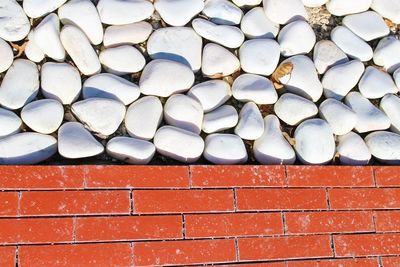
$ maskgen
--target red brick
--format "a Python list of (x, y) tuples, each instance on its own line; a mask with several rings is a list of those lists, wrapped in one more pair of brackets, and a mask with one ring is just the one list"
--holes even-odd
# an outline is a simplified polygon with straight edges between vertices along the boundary
[(285, 186), (285, 170), (284, 166), (191, 166), (191, 171), (192, 187), (208, 188), (227, 187), (280, 187)]
[(354, 189), (333, 189), (329, 190), (329, 197), (330, 205), (331, 209), (340, 209), (345, 210), (352, 209), (391, 209), (400, 208), (400, 188), (389, 188), (385, 189), (379, 188), (356, 188)]
[(5, 267), (15, 267), (16, 265), (16, 247), (12, 247), (8, 246), (9, 247), (0, 247), (0, 266)]
[(236, 197), (237, 201), (237, 209), (240, 210), (304, 210), (323, 209), (327, 209), (326, 193), (324, 189), (237, 189)]
[(376, 230), (378, 232), (400, 232), (400, 212), (398, 211), (378, 211), (373, 215), (375, 216)]
[(395, 255), (400, 254), (400, 234), (375, 234), (353, 235), (344, 235), (334, 236), (334, 243), (336, 254), (339, 257), (367, 256), (386, 255)]
[(291, 261), (287, 262), (287, 267), (379, 267), (379, 264), (377, 258), (360, 258), (358, 259), (345, 259), (323, 260), (319, 260), (297, 261)]
[(186, 166), (93, 166), (88, 169), (88, 173), (86, 177), (86, 186), (89, 188), (189, 188), (189, 168)]
[(194, 240), (178, 241), (156, 242), (135, 243), (133, 248), (134, 254), (134, 266), (154, 266), (177, 265), (197, 264), (208, 263), (216, 263), (231, 262), (236, 260), (235, 241), (226, 239), (224, 240)]
[(42, 243), (73, 242), (73, 222), (72, 218), (58, 218), (42, 219), (0, 219), (0, 244), (19, 244)]
[(356, 211), (347, 211), (343, 212), (293, 212), (285, 213), (286, 233), (293, 234), (305, 234), (328, 233), (336, 233), (369, 232), (374, 231), (374, 227), (372, 215), (372, 212)]
[(285, 237), (248, 238), (240, 239), (239, 238), (238, 243), (240, 259), (242, 261), (251, 261), (274, 260), (289, 259), (312, 258), (317, 258), (332, 257), (333, 253), (330, 246), (330, 236), (287, 236)]
[(112, 244), (85, 244), (77, 245), (73, 244), (63, 245), (28, 246), (23, 246), (19, 248), (19, 255), (18, 260), (20, 266), (38, 267), (49, 266), (55, 267), (60, 266), (132, 266), (132, 255), (131, 244), (127, 243), (114, 243)]
[(25, 216), (40, 215), (64, 215), (87, 214), (129, 214), (130, 210), (130, 200), (129, 191), (51, 191), (47, 192), (23, 192), (20, 202), (21, 215)]
[(124, 217), (101, 217), (77, 218), (76, 223), (76, 239), (78, 242), (85, 241), (103, 241), (126, 240), (166, 239), (177, 238), (183, 238), (182, 216), (126, 216)]
[(382, 260), (382, 267), (399, 267), (400, 265), (400, 257), (382, 257), (381, 262)]
[(375, 167), (375, 178), (377, 186), (382, 187), (400, 187), (400, 168), (397, 166), (387, 166), (383, 167)]
[(233, 190), (140, 190), (133, 193), (134, 212), (139, 213), (178, 213), (211, 212), (234, 211), (233, 196)]
[(231, 267), (286, 267), (286, 263), (284, 262), (262, 262), (264, 263), (258, 262), (260, 263), (256, 263), (238, 264), (220, 265), (218, 266)]
[(18, 214), (18, 203), (19, 201), (17, 192), (0, 192), (0, 217), (13, 216), (19, 215)]
[(374, 186), (373, 171), (372, 167), (363, 167), (341, 166), (287, 166), (287, 172), (288, 186), (291, 187), (369, 187)]
[(222, 237), (233, 236), (249, 236), (268, 235), (283, 234), (283, 228), (281, 214), (279, 213), (260, 213), (246, 214), (218, 214), (196, 215), (185, 215), (185, 232), (187, 238)]

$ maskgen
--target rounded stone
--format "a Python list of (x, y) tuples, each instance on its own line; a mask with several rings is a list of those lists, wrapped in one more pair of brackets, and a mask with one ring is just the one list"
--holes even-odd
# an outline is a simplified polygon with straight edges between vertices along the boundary
[(387, 94), (393, 94), (398, 92), (399, 90), (396, 85), (391, 76), (387, 73), (376, 68), (372, 66), (368, 66), (365, 71), (359, 83), (359, 90), (361, 94), (365, 97), (369, 99), (376, 99), (381, 98)]
[(142, 165), (148, 164), (152, 159), (155, 153), (155, 148), (154, 144), (148, 141), (132, 138), (119, 136), (113, 138), (107, 143), (106, 150), (107, 154), (114, 158), (122, 161), (129, 164)]
[(30, 23), (24, 11), (18, 2), (14, 0), (0, 0), (0, 19), (1, 17), (0, 24), (0, 38), (4, 39), (4, 40), (12, 42), (21, 40), (25, 38), (28, 34), (30, 30)]
[(273, 39), (277, 36), (280, 28), (279, 24), (275, 23), (268, 18), (265, 13), (262, 7), (255, 7), (249, 11), (243, 16), (240, 27), (242, 31), (248, 39), (259, 38), (269, 38)]
[(283, 27), (280, 32), (277, 39), (280, 45), (281, 54), (286, 57), (301, 54), (306, 54), (310, 52), (313, 48), (316, 41), (316, 37), (314, 31), (308, 23), (304, 21), (299, 20), (290, 23)]
[(101, 63), (108, 72), (113, 74), (120, 75), (124, 75), (138, 72), (142, 70), (146, 63), (145, 58), (139, 50), (132, 46), (127, 45), (123, 45), (118, 47), (108, 48), (100, 52), (99, 59)]
[(31, 61), (38, 63), (44, 59), (45, 58), (45, 54), (43, 52), (36, 43), (35, 41), (33, 29), (28, 35), (28, 41), (25, 47), (25, 48), (24, 52), (26, 57)]
[(231, 134), (212, 134), (207, 136), (205, 140), (205, 144), (204, 157), (212, 163), (216, 164), (227, 165), (238, 164), (247, 162), (248, 158), (245, 146), (242, 140), (238, 136)]
[(228, 83), (222, 80), (211, 80), (204, 82), (200, 83), (192, 87), (187, 93), (187, 95), (195, 99), (201, 103), (204, 112), (208, 112), (213, 110), (217, 108), (226, 102), (230, 98), (232, 94), (230, 86)]
[(236, 126), (238, 122), (239, 117), (237, 111), (233, 106), (228, 105), (224, 105), (204, 115), (202, 130), (206, 133), (213, 133), (218, 132), (232, 128)]
[(383, 19), (380, 15), (373, 11), (369, 11), (361, 13), (346, 16), (343, 19), (342, 24), (348, 28), (357, 35), (361, 38), (366, 41), (370, 41), (387, 35), (391, 32), (389, 28)]
[(397, 24), (400, 24), (400, 2), (396, 0), (372, 0), (372, 3), (371, 8), (377, 12), (382, 16), (388, 19)]
[(183, 26), (187, 24), (190, 20), (203, 10), (204, 6), (204, 0), (156, 0), (154, 2), (154, 6), (157, 11), (160, 15), (163, 20), (168, 24), (172, 26)]
[(38, 18), (52, 12), (64, 4), (68, 0), (43, 0), (39, 1), (35, 0), (24, 0), (22, 4), (23, 4), (23, 9), (27, 16), (31, 17), (32, 18)]
[(230, 25), (235, 25), (239, 24), (243, 16), (243, 11), (233, 3), (227, 0), (206, 0), (204, 8), (202, 11), (203, 14), (208, 17), (209, 20), (217, 24)]
[(337, 147), (337, 151), (339, 155), (339, 160), (342, 165), (349, 165), (353, 166), (366, 165), (368, 164), (371, 158), (371, 154), (366, 144), (362, 138), (357, 134), (353, 132), (349, 132), (348, 134), (337, 137), (339, 142)]
[(0, 108), (0, 139), (17, 133), (20, 131), (22, 124), (22, 120), (13, 112), (6, 109)]
[(328, 122), (332, 130), (335, 135), (343, 135), (348, 133), (357, 125), (358, 119), (356, 113), (350, 108), (339, 101), (331, 98), (329, 98), (320, 104), (319, 109), (320, 117)]
[(373, 60), (376, 65), (384, 67), (387, 72), (392, 73), (397, 69), (400, 68), (400, 41), (393, 36), (387, 36), (389, 37), (382, 38), (379, 42), (374, 52)]
[(243, 139), (248, 140), (255, 140), (259, 138), (263, 134), (264, 130), (264, 124), (262, 116), (257, 106), (254, 102), (247, 102), (242, 108), (239, 114), (239, 121), (234, 131), (236, 135), (237, 135)]
[(7, 70), (12, 65), (14, 58), (14, 56), (13, 51), (9, 44), (2, 39), (0, 37), (0, 56), (1, 60), (0, 65), (0, 73), (1, 73)]
[(380, 103), (380, 109), (384, 111), (385, 113), (389, 118), (391, 122), (391, 127), (390, 129), (394, 132), (400, 134), (400, 98), (397, 96), (393, 94), (386, 94), (382, 99)]
[(302, 0), (303, 4), (307, 7), (311, 7), (312, 8), (316, 7), (320, 7), (327, 3), (330, 0)]
[(253, 74), (242, 74), (236, 78), (232, 86), (233, 97), (238, 100), (243, 102), (247, 102), (252, 101), (259, 105), (263, 105), (274, 104), (278, 99), (278, 95), (271, 81), (265, 77)]
[(345, 15), (358, 13), (366, 11), (370, 8), (372, 1), (373, 0), (359, 0), (355, 1), (339, 0), (330, 0), (326, 5), (327, 8), (329, 12), (330, 13), (336, 16), (343, 16)]
[(203, 75), (207, 76), (211, 78), (219, 78), (230, 75), (236, 71), (240, 70), (240, 61), (232, 52), (225, 48), (217, 44), (211, 43), (207, 43), (203, 49), (202, 62), (202, 68), (201, 68)]
[(129, 45), (138, 44), (146, 41), (149, 37), (152, 32), (153, 28), (152, 28), (151, 24), (145, 21), (138, 22), (124, 25), (120, 25), (108, 26), (105, 31), (103, 43), (106, 48), (118, 46), (123, 45)]
[(274, 107), (275, 114), (283, 121), (287, 124), (293, 126), (298, 124), (304, 120), (311, 118), (318, 114), (318, 109), (316, 105), (311, 101), (302, 97), (289, 93), (285, 93), (287, 94), (283, 94), (275, 104)]
[(301, 0), (263, 0), (263, 7), (266, 14), (273, 22), (280, 24), (287, 24), (296, 20), (307, 20), (308, 16), (303, 4)]
[(154, 6), (150, 1), (144, 0), (99, 0), (97, 5), (97, 9), (102, 23), (110, 25), (122, 25), (137, 22), (144, 20), (148, 18), (153, 14), (154, 10)]
[(395, 133), (384, 131), (378, 131), (372, 133), (365, 137), (365, 141), (372, 155), (379, 161), (385, 164), (394, 165), (400, 165), (400, 135)]
[(319, 74), (323, 74), (331, 67), (348, 62), (349, 60), (347, 56), (336, 44), (329, 40), (322, 40), (318, 42), (314, 47), (313, 60), (316, 68)]

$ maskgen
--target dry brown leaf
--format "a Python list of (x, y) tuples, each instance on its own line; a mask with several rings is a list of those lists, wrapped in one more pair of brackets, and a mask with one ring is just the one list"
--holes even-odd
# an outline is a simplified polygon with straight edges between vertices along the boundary
[(283, 86), (280, 81), (281, 78), (287, 75), (290, 75), (293, 70), (293, 63), (289, 62), (281, 64), (277, 69), (276, 69), (272, 75), (272, 80), (276, 89), (280, 89), (284, 87)]
[(389, 28), (391, 28), (395, 26), (395, 25), (392, 21), (388, 19), (384, 19), (385, 22)]
[(289, 143), (290, 145), (295, 146), (296, 142), (294, 138), (290, 137), (290, 135), (288, 133), (284, 132), (282, 133), (285, 138)]
[(28, 41), (25, 41), (22, 45), (14, 44), (16, 43), (11, 43), (12, 48), (17, 51), (17, 54), (13, 57), (16, 58), (20, 57), (25, 50), (26, 46), (28, 43)]

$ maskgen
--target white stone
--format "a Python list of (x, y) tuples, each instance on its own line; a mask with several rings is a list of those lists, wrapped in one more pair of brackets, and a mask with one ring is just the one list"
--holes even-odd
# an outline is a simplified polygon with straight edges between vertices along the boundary
[(342, 16), (350, 14), (358, 13), (366, 11), (370, 8), (372, 1), (373, 0), (358, 0), (354, 1), (340, 0), (330, 0), (326, 5), (327, 8), (330, 13), (336, 16)]
[(363, 63), (358, 60), (353, 60), (349, 62), (334, 66), (326, 72), (322, 80), (322, 84), (324, 89), (324, 95), (328, 98), (334, 98), (338, 100), (342, 99), (356, 86), (364, 72), (365, 68)]
[(164, 106), (164, 118), (167, 124), (189, 131), (200, 134), (203, 121), (203, 108), (201, 104), (196, 100), (188, 96), (181, 94), (175, 94), (168, 98)]
[(139, 83), (139, 86), (142, 94), (149, 95), (153, 95), (163, 97), (168, 97), (173, 94), (182, 92), (186, 91), (193, 85), (194, 81), (194, 75), (191, 69), (187, 66), (178, 62), (167, 60), (161, 59), (153, 60), (147, 64), (142, 72)]
[(122, 75), (134, 73), (138, 72), (142, 70), (146, 63), (145, 59), (141, 52), (133, 46), (128, 45), (124, 45), (118, 47), (108, 48), (100, 52), (99, 59), (101, 63), (107, 71), (107, 72), (118, 75)]
[(303, 4), (301, 0), (263, 0), (263, 7), (266, 14), (273, 22), (280, 24), (286, 24), (292, 22), (296, 20), (307, 20), (308, 16)]
[(394, 132), (400, 134), (400, 98), (397, 96), (393, 94), (386, 94), (382, 99), (380, 103), (380, 109), (384, 111), (391, 121), (391, 127), (390, 129)]
[(204, 48), (202, 58), (202, 66), (201, 70), (204, 75), (213, 78), (218, 78), (230, 75), (236, 71), (240, 70), (240, 62), (238, 58), (230, 51), (222, 46), (212, 43), (207, 43)]
[(355, 129), (358, 133), (364, 133), (379, 130), (384, 130), (389, 128), (391, 124), (389, 117), (383, 112), (374, 106), (368, 99), (364, 97), (358, 92), (350, 92), (345, 99), (345, 104), (349, 106), (357, 115), (358, 119)]
[(0, 105), (8, 109), (14, 110), (23, 107), (27, 103), (33, 100), (36, 96), (38, 92), (39, 88), (39, 77), (38, 68), (35, 63), (28, 60), (22, 59), (16, 59), (6, 73), (2, 81), (0, 89)]
[(379, 131), (372, 133), (365, 137), (365, 141), (372, 155), (379, 161), (385, 164), (396, 165), (400, 165), (400, 135), (395, 133), (384, 131)]
[(91, 131), (102, 136), (108, 136), (116, 132), (120, 125), (124, 119), (126, 111), (125, 106), (119, 101), (111, 99), (103, 98), (90, 98), (75, 103), (71, 106), (71, 110), (76, 117)]
[(19, 132), (22, 125), (22, 120), (13, 112), (6, 109), (0, 108), (0, 138), (4, 138), (5, 137)]
[(14, 58), (13, 50), (12, 49), (8, 43), (4, 41), (4, 40), (0, 38), (0, 59), (1, 57), (0, 66), (0, 73), (6, 71), (12, 65)]
[(79, 71), (71, 65), (66, 63), (60, 63), (48, 62), (42, 65), (41, 72), (41, 86), (43, 95), (47, 98), (55, 99), (65, 105), (68, 105), (75, 101), (79, 97), (81, 90), (81, 79)]
[(86, 35), (91, 43), (95, 45), (99, 45), (103, 40), (103, 29), (98, 12), (92, 1), (88, 0), (70, 0), (65, 4), (58, 9), (58, 15), (61, 21), (65, 25), (73, 25), (81, 29)]
[(102, 73), (90, 77), (84, 82), (82, 90), (82, 94), (84, 99), (96, 97), (101, 98), (107, 98), (121, 101), (124, 105), (128, 105), (140, 97), (140, 90), (137, 85), (125, 79), (120, 77), (113, 74), (106, 73)]
[(132, 23), (137, 22), (144, 20), (148, 18), (153, 14), (154, 10), (153, 4), (149, 1), (145, 0), (99, 0), (97, 5), (97, 9), (102, 23), (110, 25), (120, 25)]
[(230, 25), (235, 25), (239, 24), (243, 16), (243, 11), (233, 3), (227, 0), (206, 0), (204, 8), (202, 11), (203, 14), (208, 17), (209, 20), (217, 24)]
[(307, 7), (320, 7), (327, 3), (330, 0), (302, 0), (303, 4)]
[(357, 134), (353, 132), (349, 132), (348, 134), (338, 137), (339, 142), (337, 147), (337, 151), (339, 155), (340, 164), (345, 165), (357, 166), (360, 165), (367, 165), (371, 158), (371, 154), (367, 146), (362, 138)]
[(198, 135), (192, 132), (181, 129), (176, 127), (170, 126), (162, 126), (156, 133), (154, 137), (154, 143), (157, 150), (160, 154), (181, 162), (186, 163), (193, 163), (197, 161), (203, 153), (204, 147), (204, 142), (202, 138)]
[(348, 62), (349, 60), (347, 56), (336, 44), (329, 40), (322, 40), (318, 42), (314, 47), (313, 60), (316, 68), (319, 74), (324, 74), (330, 67), (344, 63)]
[(294, 163), (296, 159), (295, 153), (292, 147), (283, 136), (279, 119), (274, 115), (269, 115), (264, 118), (264, 131), (263, 135), (254, 142), (253, 149), (254, 156), (258, 162), (262, 164), (273, 165), (289, 165)]
[(44, 59), (45, 58), (45, 54), (43, 52), (36, 43), (34, 38), (34, 34), (33, 29), (28, 35), (28, 40), (29, 40), (25, 48), (24, 52), (27, 58), (28, 59), (36, 63), (38, 63)]
[(311, 101), (302, 97), (289, 93), (285, 93), (287, 94), (283, 94), (275, 104), (274, 107), (275, 114), (283, 121), (287, 124), (294, 126), (306, 119), (311, 118), (318, 114), (318, 109), (316, 105)]
[(238, 122), (239, 117), (237, 111), (233, 106), (228, 105), (224, 105), (204, 115), (202, 130), (206, 133), (213, 133), (218, 132), (232, 128), (236, 126)]
[(391, 31), (383, 19), (380, 15), (373, 11), (368, 11), (362, 13), (350, 15), (343, 18), (342, 24), (348, 28), (353, 32), (364, 40), (369, 41), (388, 35)]
[(306, 54), (310, 52), (313, 48), (316, 41), (316, 37), (314, 32), (310, 25), (305, 21), (299, 20), (290, 23), (282, 28), (278, 36), (278, 41), (280, 45), (281, 53), (283, 56), (287, 57), (300, 54)]
[(400, 89), (400, 68), (399, 68), (393, 73), (393, 77), (398, 88)]
[(247, 102), (242, 108), (239, 114), (239, 121), (234, 131), (236, 135), (237, 135), (243, 139), (248, 140), (255, 140), (259, 138), (263, 134), (264, 130), (264, 124), (262, 116), (256, 104), (252, 102)]
[(192, 27), (199, 35), (208, 40), (222, 45), (228, 48), (237, 48), (242, 45), (245, 37), (242, 31), (238, 28), (234, 26), (224, 25), (218, 25), (204, 19), (197, 18), (192, 21)]
[[(350, 57), (355, 59), (359, 59), (361, 61), (368, 61), (372, 59), (373, 55), (373, 51), (369, 44), (356, 35), (347, 28), (343, 26), (336, 26), (331, 32), (331, 40), (345, 53)], [(353, 2), (355, 1), (350, 1)]]
[[(280, 54), (280, 47), (278, 43), (274, 40), (270, 39), (255, 39), (244, 42), (240, 48), (239, 53), (241, 67), (245, 72), (268, 76), (272, 74), (276, 68), (279, 62)], [(268, 53), (265, 52), (268, 51)]]
[[(311, 100), (314, 102), (318, 101), (322, 95), (323, 91), (322, 85), (320, 81), (314, 64), (311, 59), (306, 56), (302, 55), (298, 55), (287, 59), (280, 64), (293, 63), (293, 69), (291, 73), (284, 76), (279, 79), (279, 80), (285, 87), (289, 92), (302, 96)], [(304, 78), (307, 77), (307, 79)]]
[(275, 23), (268, 18), (265, 13), (262, 7), (255, 7), (249, 11), (243, 16), (240, 27), (245, 36), (250, 39), (255, 38), (269, 38), (273, 39), (277, 36), (280, 28), (279, 24)]
[(364, 97), (371, 99), (376, 99), (381, 98), (385, 95), (391, 93), (397, 93), (399, 90), (393, 80), (391, 76), (387, 73), (376, 68), (372, 66), (368, 66), (365, 71), (359, 83), (359, 90)]
[(158, 127), (162, 121), (163, 113), (163, 108), (161, 102), (157, 97), (151, 96), (146, 96), (141, 98), (135, 102), (128, 108), (125, 119), (125, 126), (129, 135), (136, 138), (147, 140), (151, 140), (154, 136)]
[(154, 0), (154, 6), (157, 11), (160, 15), (163, 20), (168, 24), (172, 26), (183, 26), (187, 24), (191, 19), (203, 10), (204, 4), (203, 0)]
[(77, 122), (68, 122), (63, 124), (60, 128), (58, 132), (58, 150), (59, 154), (65, 158), (74, 159), (90, 157), (95, 156), (100, 154), (104, 152), (104, 147), (91, 135), (89, 131), (85, 129), (83, 125)]
[(320, 104), (319, 109), (319, 113), (321, 118), (327, 121), (335, 135), (344, 135), (350, 132), (357, 125), (358, 119), (356, 113), (350, 108), (339, 101), (331, 98), (329, 98)]
[(295, 148), (298, 158), (302, 163), (316, 165), (321, 164), (325, 164), (329, 163), (333, 159), (335, 152), (335, 142), (333, 134), (331, 129), (328, 123), (323, 120), (319, 119), (311, 119), (305, 121), (298, 126), (295, 131), (294, 136), (296, 144), (295, 143)]
[(53, 59), (57, 61), (64, 61), (65, 57), (65, 51), (63, 46), (60, 40), (60, 22), (56, 14), (52, 13), (47, 16), (38, 24), (34, 30), (34, 40), (38, 47), (42, 50), (44, 54)]
[(248, 159), (247, 151), (243, 142), (238, 136), (231, 134), (212, 134), (207, 136), (205, 140), (205, 144), (204, 157), (213, 164), (230, 165), (235, 164), (246, 163)]
[(242, 7), (257, 6), (263, 1), (261, 0), (232, 0), (237, 6)]
[(0, 11), (0, 38), (4, 39), (4, 40), (12, 42), (21, 40), (25, 38), (28, 34), (30, 30), (30, 23), (24, 11), (18, 2), (14, 0), (0, 0), (0, 4), (1, 8)]
[(376, 48), (374, 52), (373, 60), (376, 65), (381, 66), (390, 73), (393, 73), (396, 69), (400, 67), (400, 41), (392, 36), (381, 39)]
[(150, 37), (147, 43), (147, 52), (152, 59), (166, 59), (176, 61), (187, 65), (191, 67), (193, 71), (197, 72), (201, 68), (202, 52), (202, 39), (191, 27), (168, 27), (166, 28), (161, 28), (155, 31)]
[(45, 160), (46, 160), (52, 156), (57, 152), (57, 141), (54, 137), (37, 133), (30, 132), (26, 132), (9, 136), (5, 138), (0, 140), (0, 165), (25, 165), (36, 164)]
[(123, 25), (108, 26), (105, 31), (104, 36), (103, 43), (106, 48), (111, 47), (123, 45), (129, 45), (138, 44), (146, 41), (149, 37), (153, 30), (151, 24), (145, 21), (144, 21)]
[(148, 141), (132, 138), (119, 136), (111, 139), (107, 144), (106, 148), (107, 154), (114, 158), (125, 162), (129, 164), (144, 165), (149, 163), (152, 159), (155, 153), (155, 148), (154, 144)]
[(61, 41), (65, 49), (72, 59), (79, 70), (85, 75), (89, 76), (101, 72), (101, 65), (97, 55), (86, 36), (80, 29), (76, 27), (71, 25), (67, 25), (62, 28), (60, 36)]
[(24, 0), (23, 3), (23, 7), (24, 11), (29, 17), (33, 18), (37, 18), (45, 15), (51, 12), (52, 12), (64, 4), (67, 0), (39, 0), (41, 1), (33, 0)]
[(262, 76), (257, 75), (253, 74), (242, 74), (236, 78), (232, 86), (233, 97), (238, 100), (243, 102), (247, 102), (251, 101), (257, 104), (261, 105), (274, 104), (278, 99), (278, 95), (272, 82), (268, 79)]
[(396, 0), (372, 0), (372, 3), (371, 8), (377, 12), (382, 16), (389, 19), (390, 20), (399, 25), (400, 21), (400, 2)]
[(187, 93), (187, 95), (195, 99), (201, 103), (204, 112), (208, 112), (213, 110), (217, 108), (226, 102), (230, 98), (232, 94), (230, 86), (228, 83), (222, 80), (211, 80), (204, 82), (200, 83), (192, 87)]

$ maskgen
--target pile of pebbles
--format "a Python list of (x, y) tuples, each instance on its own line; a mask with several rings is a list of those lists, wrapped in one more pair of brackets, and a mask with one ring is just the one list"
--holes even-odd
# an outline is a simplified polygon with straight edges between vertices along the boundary
[[(159, 157), (167, 162), (195, 163), (205, 161), (216, 164), (241, 164), (255, 161), (261, 164), (323, 164), (364, 165), (373, 163), (400, 164), (400, 44), (397, 25), (400, 21), (400, 1), (396, 0), (100, 0), (0, 0), (0, 164), (33, 164), (63, 159), (81, 163), (94, 159), (125, 162), (131, 164), (149, 164)], [(324, 25), (317, 25), (319, 11)]]

